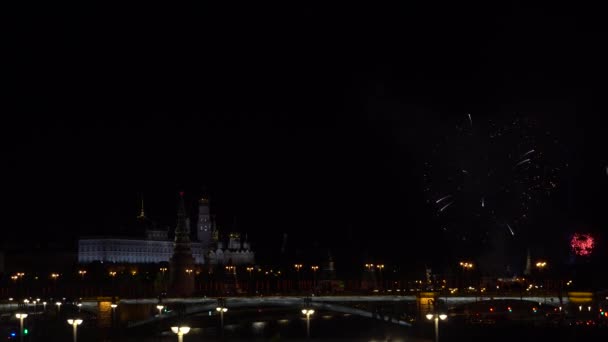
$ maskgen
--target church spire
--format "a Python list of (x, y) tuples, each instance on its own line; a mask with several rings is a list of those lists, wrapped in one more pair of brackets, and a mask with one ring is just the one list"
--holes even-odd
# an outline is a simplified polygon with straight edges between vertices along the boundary
[(144, 199), (142, 194), (141, 199), (141, 206), (140, 213), (138, 217), (139, 218), (145, 218), (144, 205)]
[(192, 255), (190, 236), (189, 221), (187, 217), (184, 201), (184, 193), (180, 192), (177, 216), (177, 225), (175, 231), (175, 238), (174, 242), (173, 255), (170, 260), (171, 270), (171, 278), (170, 293), (174, 296), (190, 297), (194, 292), (194, 280), (192, 271), (195, 261)]
[(190, 242), (189, 236), (190, 232), (189, 221), (187, 217), (184, 200), (184, 193), (180, 192), (177, 217), (177, 223), (175, 231), (175, 242)]

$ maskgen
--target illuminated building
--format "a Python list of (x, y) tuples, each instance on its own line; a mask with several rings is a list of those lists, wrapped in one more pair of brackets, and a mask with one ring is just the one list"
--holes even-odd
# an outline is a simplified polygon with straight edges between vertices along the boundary
[[(169, 229), (159, 227), (145, 215), (142, 201), (142, 207), (136, 222), (137, 230), (140, 236), (130, 237), (89, 237), (78, 239), (78, 263), (85, 264), (94, 262), (139, 264), (169, 262), (173, 252), (175, 242), (169, 238)], [(199, 213), (196, 236), (196, 241), (190, 242), (191, 249), (195, 264), (223, 265), (228, 264), (238, 265), (253, 264), (255, 260), (255, 254), (247, 240), (242, 241), (240, 233), (230, 233), (225, 245), (220, 239), (220, 232), (213, 217), (210, 213), (208, 200), (204, 198), (199, 201)]]

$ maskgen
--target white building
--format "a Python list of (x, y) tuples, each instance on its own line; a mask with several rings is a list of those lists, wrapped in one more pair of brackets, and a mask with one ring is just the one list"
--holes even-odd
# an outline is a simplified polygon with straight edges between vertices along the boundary
[[(169, 239), (168, 229), (159, 229), (145, 216), (142, 202), (142, 210), (137, 219), (138, 224), (145, 232), (145, 238), (91, 237), (78, 239), (78, 262), (83, 264), (95, 262), (125, 263), (138, 264), (168, 262), (173, 254), (174, 242)], [(235, 265), (254, 264), (255, 255), (247, 241), (242, 241), (239, 233), (229, 233), (226, 247), (219, 239), (219, 232), (210, 214), (208, 200), (202, 198), (199, 202), (199, 213), (196, 237), (198, 241), (191, 243), (192, 254), (197, 264), (226, 265)]]

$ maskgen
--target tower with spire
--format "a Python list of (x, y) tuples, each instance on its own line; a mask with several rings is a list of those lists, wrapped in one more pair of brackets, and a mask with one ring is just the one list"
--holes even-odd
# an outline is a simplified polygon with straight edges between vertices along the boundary
[(173, 255), (170, 260), (171, 283), (169, 292), (171, 296), (183, 297), (187, 297), (194, 294), (194, 275), (193, 270), (195, 261), (192, 255), (190, 236), (189, 220), (186, 213), (183, 195), (182, 191), (179, 196), (178, 217), (175, 233)]
[(213, 241), (212, 221), (210, 213), (209, 204), (209, 200), (204, 197), (199, 200), (199, 214), (197, 228), (197, 238), (201, 245), (204, 250), (208, 250), (211, 246)]

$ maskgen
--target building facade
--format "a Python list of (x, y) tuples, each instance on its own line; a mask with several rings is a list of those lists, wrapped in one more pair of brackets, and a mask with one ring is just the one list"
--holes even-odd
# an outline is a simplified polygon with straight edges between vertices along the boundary
[[(143, 226), (144, 236), (131, 238), (107, 237), (90, 237), (78, 239), (78, 262), (82, 264), (97, 262), (140, 264), (169, 262), (173, 254), (175, 241), (169, 239), (169, 230), (158, 228), (145, 216), (142, 203), (142, 210), (137, 218), (139, 226)], [(248, 241), (242, 241), (240, 233), (229, 233), (226, 239), (226, 245), (220, 238), (220, 233), (210, 212), (209, 201), (204, 198), (199, 201), (198, 220), (196, 236), (196, 241), (190, 242), (191, 249), (195, 264), (224, 265), (243, 265), (255, 263), (255, 255)]]

